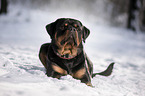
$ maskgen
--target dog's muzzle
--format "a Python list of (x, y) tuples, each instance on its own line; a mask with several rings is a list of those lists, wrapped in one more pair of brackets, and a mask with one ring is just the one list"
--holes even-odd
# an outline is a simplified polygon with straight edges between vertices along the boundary
[(67, 39), (66, 37), (64, 42), (67, 42), (72, 44), (73, 42), (75, 46), (76, 46), (80, 45), (78, 43), (78, 39), (77, 41), (78, 37), (78, 33), (76, 29), (77, 28), (70, 27), (69, 30), (65, 31), (70, 33), (69, 34), (67, 37)]

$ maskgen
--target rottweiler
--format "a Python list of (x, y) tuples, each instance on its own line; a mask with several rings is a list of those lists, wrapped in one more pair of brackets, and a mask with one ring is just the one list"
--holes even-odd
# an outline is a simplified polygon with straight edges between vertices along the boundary
[(81, 80), (81, 82), (82, 82), (89, 86), (92, 86), (91, 82), (91, 78), (92, 78), (96, 75), (98, 75), (109, 76), (112, 72), (113, 67), (114, 63), (111, 63), (106, 70), (100, 73), (93, 73), (93, 65), (92, 63), (85, 52), (83, 48), (83, 42), (85, 43), (86, 38), (89, 36), (90, 32), (90, 30), (84, 26), (82, 24), (79, 20), (68, 18), (60, 18), (55, 21), (56, 22), (49, 23), (51, 24), (46, 25), (46, 29), (51, 38), (51, 43), (46, 43), (42, 45), (40, 49), (39, 56), (40, 60), (46, 69), (46, 73), (48, 77), (58, 78), (58, 80), (62, 76), (68, 75), (68, 74), (72, 76), (73, 78)]

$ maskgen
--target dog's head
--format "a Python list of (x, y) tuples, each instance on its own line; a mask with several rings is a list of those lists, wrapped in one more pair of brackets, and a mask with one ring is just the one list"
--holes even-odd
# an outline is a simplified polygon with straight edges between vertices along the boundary
[(83, 26), (81, 22), (77, 20), (68, 18), (62, 18), (58, 19), (54, 22), (50, 24), (46, 25), (46, 29), (52, 40), (53, 45), (55, 46), (55, 50), (61, 57), (65, 57), (67, 58), (76, 56), (78, 52), (80, 49), (81, 48), (82, 50), (82, 40), (84, 43), (87, 37), (88, 37), (90, 33), (89, 29), (88, 29), (84, 26)]

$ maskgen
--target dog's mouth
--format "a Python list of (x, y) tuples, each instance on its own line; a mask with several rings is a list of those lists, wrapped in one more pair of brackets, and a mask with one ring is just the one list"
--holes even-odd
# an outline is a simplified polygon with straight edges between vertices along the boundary
[(77, 47), (74, 46), (74, 43), (68, 42), (65, 43), (65, 44), (58, 49), (57, 48), (58, 54), (62, 57), (67, 58), (71, 58), (76, 56), (77, 54)]
[(65, 34), (61, 37), (62, 36), (56, 38), (58, 38), (58, 43), (59, 41), (61, 45), (66, 45), (66, 42), (68, 45), (72, 45), (77, 47), (80, 43), (81, 39), (80, 41), (81, 38), (79, 38), (79, 35), (77, 31), (75, 32), (69, 32), (69, 30), (65, 30), (67, 31), (65, 33), (67, 34)]
[(77, 51), (78, 47), (80, 44), (82, 40), (81, 41), (82, 37), (77, 36), (80, 35), (77, 31), (72, 33), (73, 32), (69, 32), (68, 30), (65, 32), (67, 33), (61, 36), (57, 36), (57, 34), (55, 34), (56, 36), (55, 37), (56, 41), (55, 39), (56, 42), (55, 42), (58, 47), (57, 50), (57, 54), (58, 52), (59, 56), (66, 58), (71, 58), (76, 56), (77, 55)]

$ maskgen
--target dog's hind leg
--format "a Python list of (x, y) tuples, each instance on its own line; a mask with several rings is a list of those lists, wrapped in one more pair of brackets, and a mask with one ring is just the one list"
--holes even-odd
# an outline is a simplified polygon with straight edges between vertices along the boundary
[(46, 61), (47, 57), (48, 49), (50, 45), (50, 43), (46, 43), (42, 45), (39, 52), (39, 58), (42, 63), (43, 64), (45, 68), (47, 68), (47, 64)]

